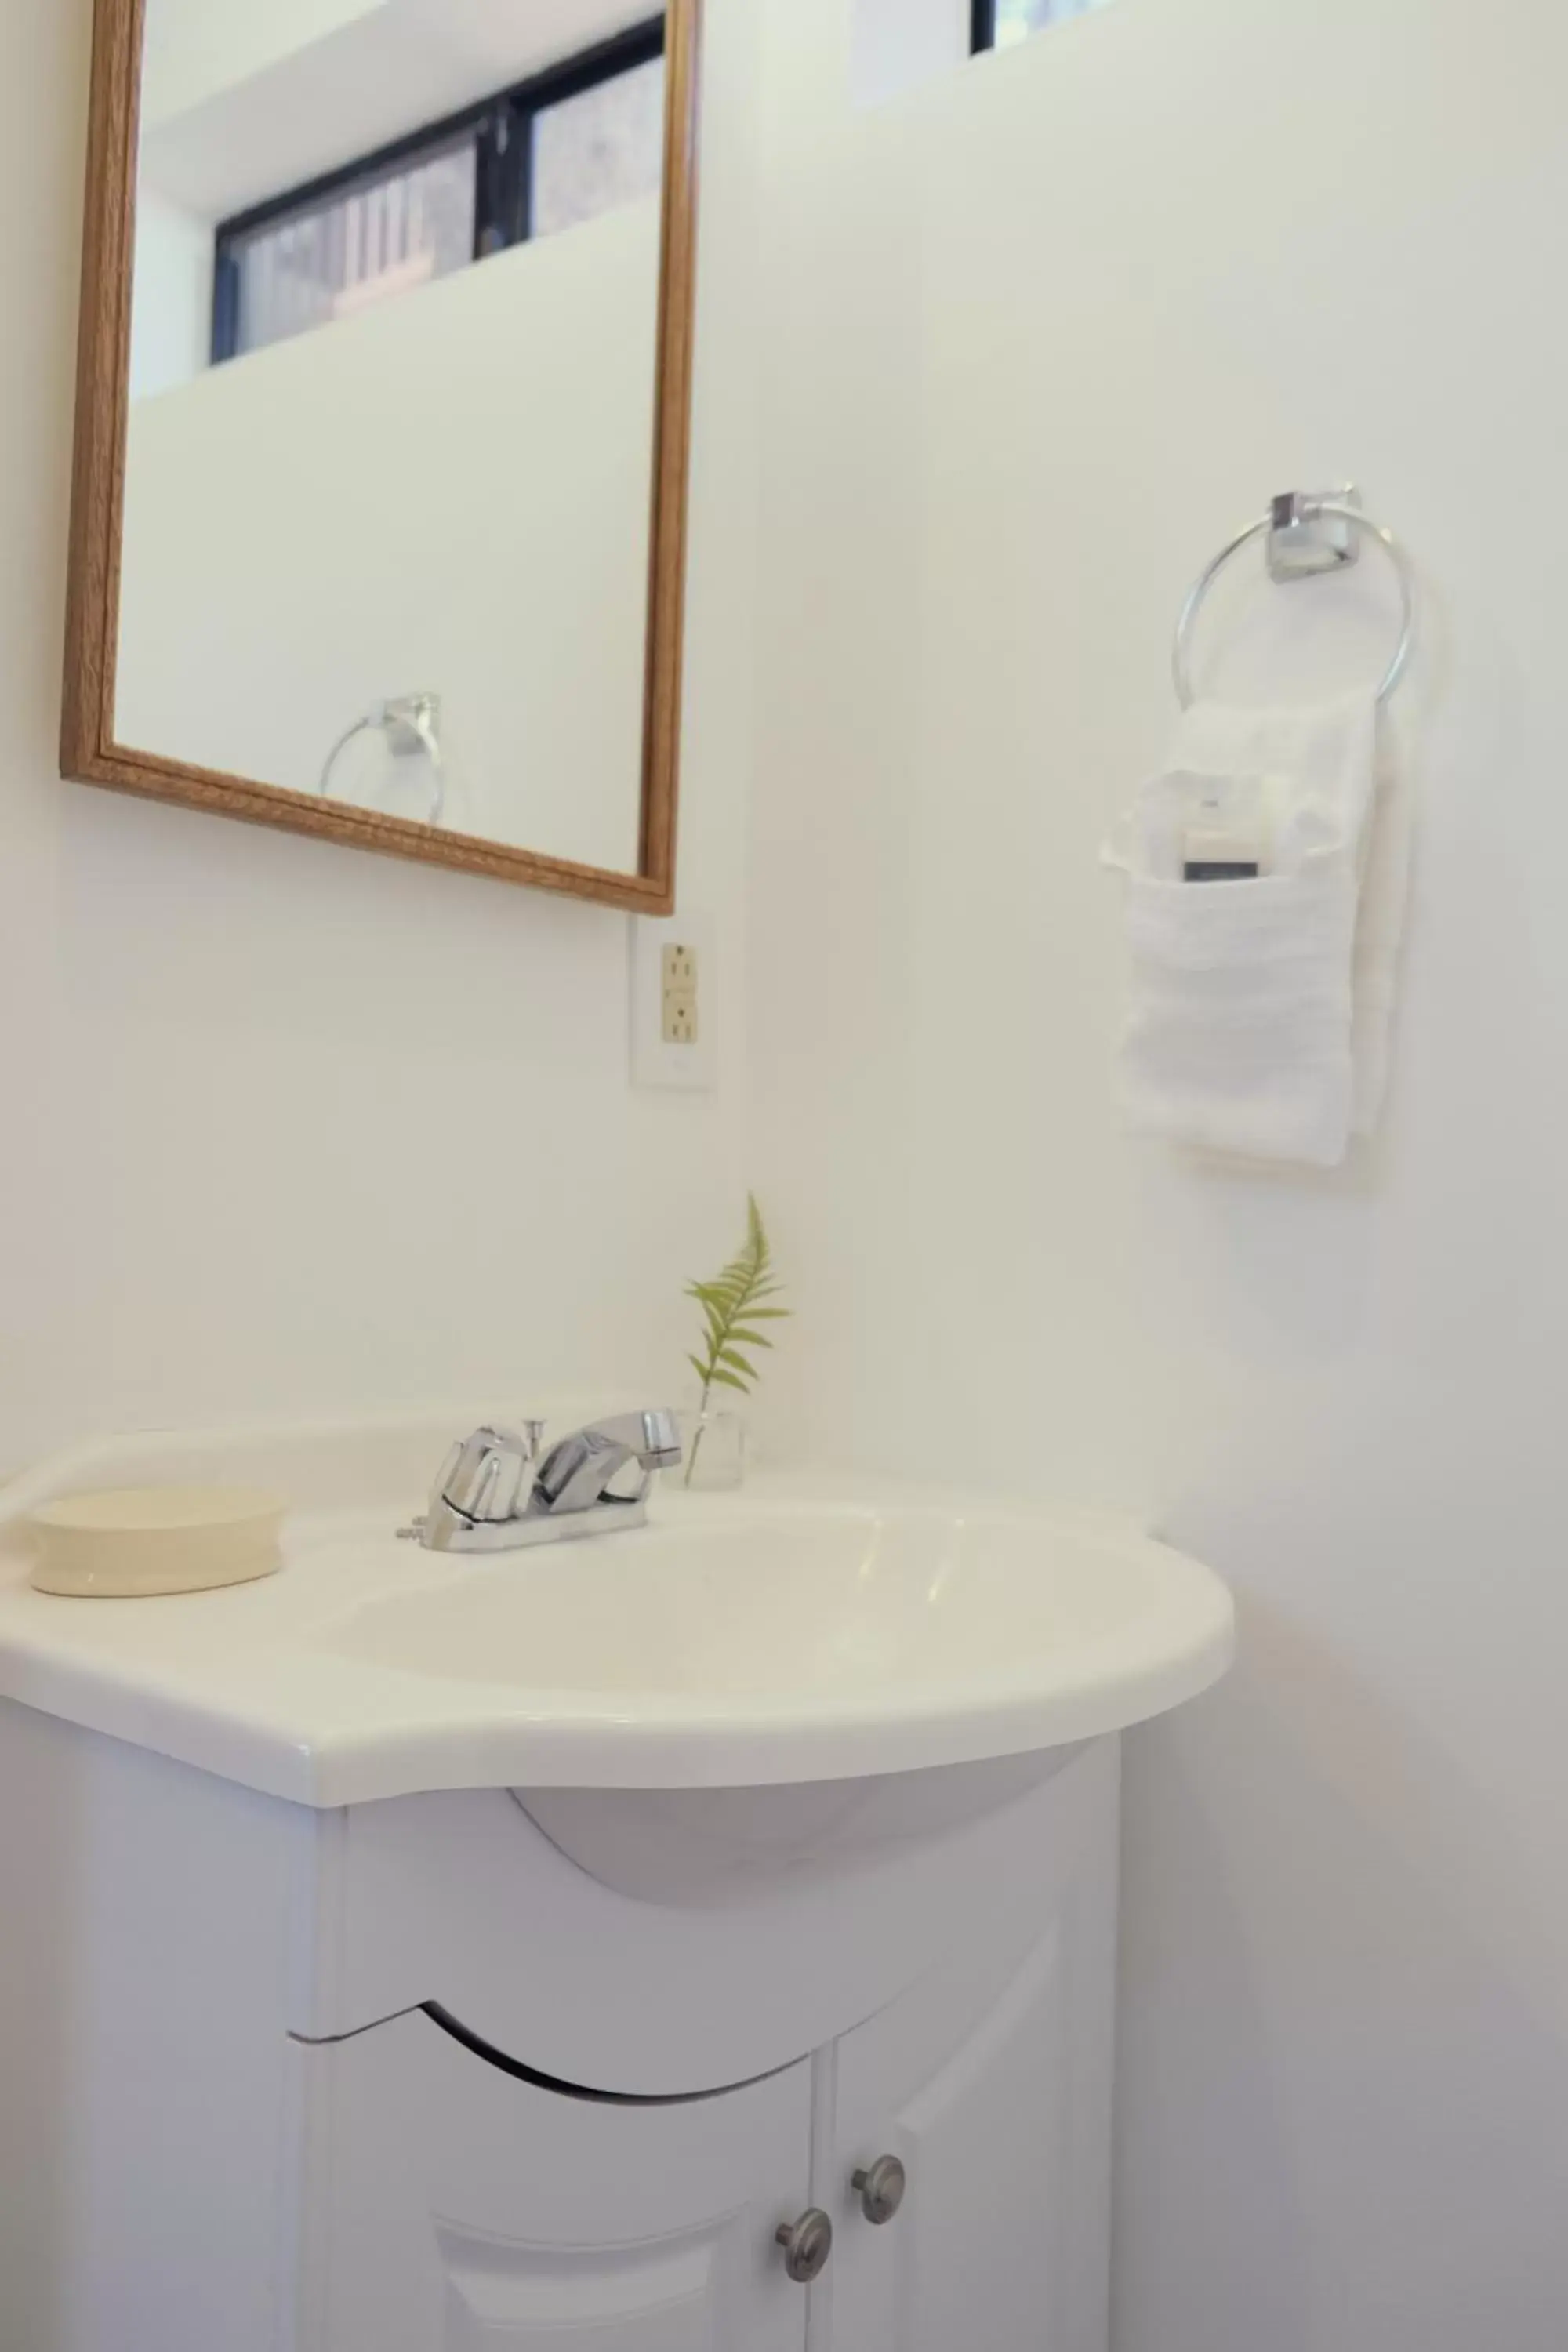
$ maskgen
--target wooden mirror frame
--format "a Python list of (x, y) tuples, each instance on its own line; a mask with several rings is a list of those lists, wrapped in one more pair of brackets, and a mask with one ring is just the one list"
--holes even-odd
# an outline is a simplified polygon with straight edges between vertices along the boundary
[(638, 863), (635, 875), (583, 865), (168, 759), (118, 743), (114, 732), (143, 0), (95, 0), (60, 757), (63, 777), (389, 854), (482, 874), (656, 916), (671, 912), (674, 902), (694, 291), (701, 0), (668, 0), (666, 17), (667, 95), (655, 403), (652, 422), (652, 495)]

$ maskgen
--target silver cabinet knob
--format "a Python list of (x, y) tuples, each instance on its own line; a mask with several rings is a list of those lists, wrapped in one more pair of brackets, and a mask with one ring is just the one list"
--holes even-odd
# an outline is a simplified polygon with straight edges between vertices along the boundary
[(813, 2207), (803, 2213), (795, 2222), (781, 2224), (775, 2232), (776, 2242), (785, 2249), (785, 2268), (788, 2277), (796, 2284), (809, 2284), (818, 2278), (827, 2263), (833, 2246), (833, 2225), (826, 2212)]
[(851, 2187), (859, 2193), (862, 2212), (868, 2221), (878, 2227), (891, 2221), (901, 2207), (907, 2185), (906, 2168), (898, 2158), (889, 2154), (879, 2158), (871, 2166), (854, 2171)]

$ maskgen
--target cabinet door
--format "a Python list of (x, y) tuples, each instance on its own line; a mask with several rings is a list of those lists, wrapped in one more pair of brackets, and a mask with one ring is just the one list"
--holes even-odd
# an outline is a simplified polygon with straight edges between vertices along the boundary
[[(835, 2221), (836, 2244), (827, 2283), (833, 2352), (1086, 2352), (1062, 2259), (1064, 2147), (1071, 2125), (1064, 2111), (1063, 1995), (1055, 1934), (999, 1976), (978, 1964), (941, 1973), (843, 2040), (826, 2059), (834, 2126), (820, 2164), (816, 2192)], [(904, 2200), (892, 2219), (874, 2226), (866, 2217), (851, 2176), (889, 2155), (905, 2167)]]
[(804, 2352), (806, 2294), (787, 2280), (774, 2231), (806, 2205), (810, 2144), (810, 2067), (804, 2064), (749, 2088), (689, 2102), (640, 2106), (554, 2093), (500, 2070), (417, 2011), (342, 2042), (306, 2050), (307, 2180), (301, 2345), (311, 2352)]

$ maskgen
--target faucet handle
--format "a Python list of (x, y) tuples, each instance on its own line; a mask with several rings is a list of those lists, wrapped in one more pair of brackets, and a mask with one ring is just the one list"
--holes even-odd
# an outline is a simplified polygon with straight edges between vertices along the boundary
[(437, 1498), (468, 1520), (477, 1522), (503, 1522), (517, 1516), (526, 1476), (531, 1484), (538, 1441), (531, 1436), (486, 1425), (477, 1430), (452, 1454), (437, 1483)]

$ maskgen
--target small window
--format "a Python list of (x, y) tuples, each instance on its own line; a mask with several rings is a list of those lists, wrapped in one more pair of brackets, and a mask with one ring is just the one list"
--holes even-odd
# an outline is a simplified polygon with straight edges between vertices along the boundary
[(455, 117), (255, 207), (216, 231), (211, 356), (222, 362), (332, 321), (539, 236), (554, 234), (659, 190), (662, 179), (664, 95), (663, 19), (655, 19)]
[(471, 131), (459, 142), (402, 167), (389, 169), (290, 210), (270, 214), (252, 226), (219, 233), (216, 359), (237, 356), (289, 337), (468, 265), (474, 258), (478, 175), (478, 138)]
[(1051, 26), (1090, 12), (1104, 0), (972, 0), (972, 46), (974, 51), (1011, 46)]
[(531, 235), (554, 234), (658, 190), (662, 177), (664, 70), (662, 58), (594, 85), (576, 95), (539, 109), (533, 119)]

